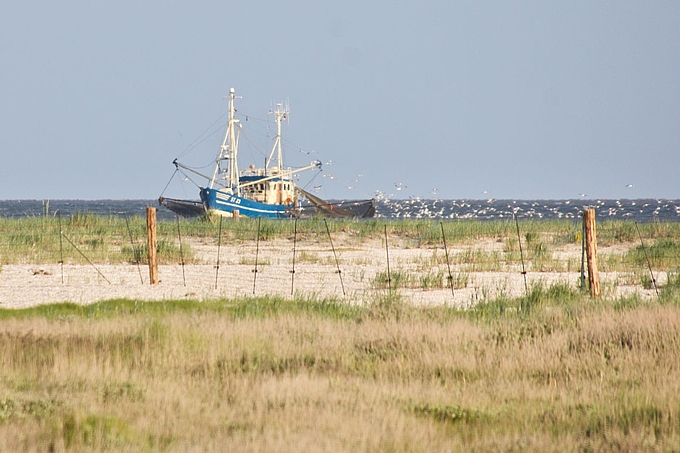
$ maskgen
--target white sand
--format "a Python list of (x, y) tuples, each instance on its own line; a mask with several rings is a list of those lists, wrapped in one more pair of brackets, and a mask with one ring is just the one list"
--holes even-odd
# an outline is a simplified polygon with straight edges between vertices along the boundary
[[(292, 240), (277, 240), (260, 243), (257, 276), (254, 272), (255, 242), (225, 245), (221, 248), (219, 273), (216, 268), (217, 250), (215, 246), (195, 242), (190, 245), (200, 264), (180, 265), (163, 265), (159, 267), (160, 284), (150, 286), (148, 266), (131, 264), (95, 264), (96, 268), (90, 265), (72, 264), (31, 264), (3, 265), (0, 274), (0, 308), (18, 308), (63, 301), (85, 304), (113, 298), (148, 300), (231, 298), (241, 296), (277, 295), (288, 298), (296, 296), (337, 297), (352, 303), (365, 303), (388, 291), (383, 288), (376, 288), (375, 274), (387, 272), (387, 254), (381, 241), (358, 242), (349, 236), (335, 242), (341, 274), (337, 273), (337, 265), (329, 243), (299, 241), (296, 252), (295, 274), (291, 272), (293, 268)], [(441, 273), (446, 281), (448, 271), (442, 247), (417, 248), (403, 240), (401, 244), (389, 244), (390, 272), (416, 276), (414, 288), (399, 288), (399, 293), (408, 301), (416, 305), (445, 304), (467, 307), (479, 301), (500, 295), (519, 296), (526, 290), (520, 265), (491, 272), (486, 271), (472, 272), (463, 265), (450, 264), (454, 281), (467, 280), (467, 286), (453, 291), (447, 287), (423, 290), (416, 277)], [(652, 297), (655, 291), (641, 288), (629, 274), (615, 273), (599, 273), (604, 296), (617, 296), (636, 292), (645, 297)], [(533, 272), (529, 262), (526, 277), (528, 287), (537, 282), (548, 284), (563, 282), (576, 287), (579, 280), (579, 272)], [(458, 253), (478, 249), (486, 251), (502, 250), (503, 244), (491, 240), (472, 244), (457, 245), (448, 251), (453, 258)], [(561, 260), (580, 259), (580, 247), (572, 244), (551, 252)], [(659, 275), (656, 282), (662, 283), (664, 276)], [(602, 250), (603, 255), (612, 251)]]

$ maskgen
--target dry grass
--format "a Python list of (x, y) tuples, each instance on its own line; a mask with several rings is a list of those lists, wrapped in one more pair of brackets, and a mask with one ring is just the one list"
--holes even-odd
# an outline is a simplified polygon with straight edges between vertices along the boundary
[(527, 298), (491, 301), (466, 312), (442, 307), (417, 310), (388, 295), (361, 309), (330, 301), (265, 299), (235, 301), (144, 303), (117, 301), (87, 307), (59, 306), (3, 313), (0, 341), (0, 451), (329, 451), (674, 451), (680, 442), (680, 320), (676, 293), (648, 305), (634, 299), (595, 303), (563, 287), (535, 288)]

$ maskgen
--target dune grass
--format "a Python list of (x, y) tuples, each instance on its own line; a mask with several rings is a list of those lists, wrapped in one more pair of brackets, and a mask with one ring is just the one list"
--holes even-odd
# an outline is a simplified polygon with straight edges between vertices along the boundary
[[(0, 218), (0, 258), (3, 263), (56, 263), (60, 261), (75, 263), (84, 263), (88, 259), (94, 262), (144, 262), (147, 256), (146, 231), (146, 220), (140, 216), (131, 217), (127, 223), (125, 219), (112, 216), (99, 216), (88, 214), (77, 214), (69, 218), (61, 219), (57, 217), (33, 217), (12, 219)], [(173, 263), (181, 260), (176, 222), (158, 222), (158, 258), (160, 263)], [(191, 262), (193, 255), (189, 244), (182, 244), (182, 254), (187, 262)]]
[[(71, 217), (62, 219), (47, 216), (14, 219), (0, 218), (0, 263), (54, 263), (62, 261), (69, 263), (85, 263), (85, 257), (93, 262), (130, 263), (146, 260), (146, 220), (139, 216), (130, 217), (127, 222), (123, 217), (76, 214)], [(520, 262), (519, 245), (514, 222), (510, 220), (481, 221), (472, 219), (439, 222), (435, 220), (352, 219), (327, 221), (332, 236), (343, 235), (351, 239), (356, 248), (365, 240), (382, 240), (386, 227), (388, 236), (398, 247), (442, 247), (442, 230), (450, 247), (468, 247), (465, 252), (454, 254), (454, 260), (469, 264), (469, 270), (500, 270), (500, 263), (515, 264)], [(158, 222), (158, 256), (161, 263), (194, 262), (196, 258), (189, 242), (193, 240), (208, 244), (254, 241), (258, 236), (263, 243), (275, 239), (293, 240), (293, 220), (243, 219), (236, 222), (213, 219), (183, 220)], [(552, 257), (552, 250), (564, 244), (580, 244), (580, 225), (579, 221), (520, 219), (520, 227), (524, 258), (535, 263), (535, 271), (555, 271), (573, 270), (580, 263), (560, 262)], [(628, 270), (631, 265), (640, 266), (643, 256), (635, 224), (629, 221), (607, 221), (598, 223), (598, 246), (603, 247), (622, 243), (636, 251), (605, 260), (605, 270)], [(680, 231), (680, 222), (657, 223), (639, 224), (640, 233), (647, 242), (653, 267), (667, 270), (677, 265)], [(310, 218), (298, 221), (298, 240), (328, 243), (324, 220)], [(502, 253), (475, 251), (474, 243), (485, 240), (504, 243)], [(179, 234), (184, 238), (180, 255)], [(217, 239), (221, 229), (223, 238)]]
[(650, 302), (634, 297), (595, 301), (565, 285), (534, 286), (524, 298), (496, 298), (464, 311), (448, 307), (414, 308), (394, 293), (386, 293), (365, 306), (354, 306), (332, 299), (282, 299), (274, 297), (235, 300), (146, 302), (114, 299), (89, 306), (62, 304), (19, 310), (0, 310), (0, 367), (0, 451), (187, 451), (220, 450), (243, 451), (638, 451), (673, 451), (680, 443), (680, 383), (677, 378), (680, 355), (679, 283), (676, 279), (662, 289), (662, 297)]

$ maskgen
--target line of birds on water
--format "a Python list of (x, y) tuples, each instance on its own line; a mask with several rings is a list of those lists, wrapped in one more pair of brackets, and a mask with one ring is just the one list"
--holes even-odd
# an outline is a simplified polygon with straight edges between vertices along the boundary
[[(397, 208), (390, 216), (399, 216), (404, 215), (408, 217), (444, 217), (444, 207), (435, 213), (425, 206), (420, 212), (410, 213), (406, 213)], [(394, 193), (386, 193), (380, 190), (375, 190), (373, 196), (379, 201), (385, 201), (392, 200), (395, 195)], [(352, 180), (350, 185), (346, 185), (347, 189), (352, 190), (357, 188), (356, 184), (360, 182), (364, 174), (359, 174), (356, 179)], [(463, 216), (474, 217), (495, 211), (495, 209), (488, 211), (484, 209)], [(393, 182), (396, 191), (401, 191), (407, 189), (408, 185), (402, 182)], [(438, 200), (439, 189), (435, 187), (430, 190), (430, 194), (434, 196), (434, 204), (442, 200)], [(487, 203), (494, 203), (494, 198), (486, 198), (490, 191), (484, 189), (480, 194), (485, 195)], [(618, 209), (608, 207), (607, 216), (614, 216), (618, 213)], [(558, 218), (565, 217), (567, 218), (574, 217), (575, 214), (571, 213), (562, 214), (554, 211)], [(336, 177), (330, 173), (324, 173), (323, 177), (333, 181)], [(534, 215), (539, 218), (543, 217), (544, 213), (535, 213), (529, 211), (524, 214), (530, 215)], [(421, 197), (415, 196), (409, 196), (408, 201), (421, 201)], [(323, 184), (313, 186), (313, 191), (318, 192), (322, 189)], [(626, 184), (625, 188), (629, 189), (634, 188), (634, 184)], [(584, 198), (588, 196), (586, 193), (579, 193), (579, 198)], [(658, 215), (659, 208), (657, 208), (653, 215)], [(333, 161), (328, 161), (326, 165), (332, 165)], [(498, 217), (504, 217), (501, 212)], [(454, 217), (454, 214), (449, 214), (449, 217)], [(569, 204), (568, 199), (564, 204)], [(629, 216), (630, 212), (623, 215)], [(617, 202), (620, 208), (620, 201)]]
[[(386, 198), (379, 201), (377, 213), (378, 217), (395, 218), (456, 218), (461, 219), (470, 218), (491, 219), (511, 218), (516, 215), (520, 217), (533, 218), (578, 219), (583, 209), (583, 205), (573, 200), (557, 200), (553, 202), (516, 200), (508, 201), (490, 200), (486, 201), (472, 200), (425, 200), (415, 199), (391, 200)], [(674, 201), (664, 200), (650, 200), (643, 203), (633, 200), (598, 200), (594, 203), (598, 211), (598, 216), (613, 218), (633, 218), (641, 220), (662, 219), (674, 220), (680, 216), (680, 204)]]

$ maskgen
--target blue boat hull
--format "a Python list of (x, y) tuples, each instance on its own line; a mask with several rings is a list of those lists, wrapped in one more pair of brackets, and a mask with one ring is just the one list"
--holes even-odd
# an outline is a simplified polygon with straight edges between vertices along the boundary
[(234, 211), (238, 210), (240, 216), (253, 217), (276, 218), (289, 218), (293, 209), (293, 205), (276, 205), (263, 203), (250, 200), (237, 196), (224, 193), (214, 189), (206, 188), (201, 188), (200, 193), (200, 198), (208, 212), (216, 212), (221, 215), (232, 216)]

